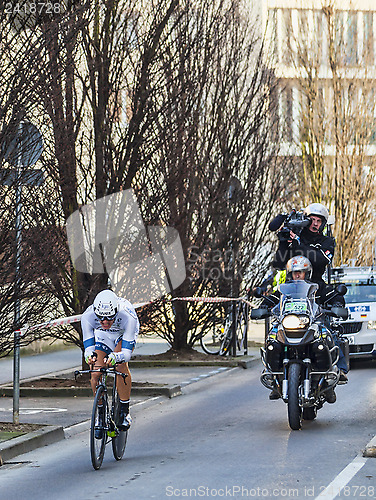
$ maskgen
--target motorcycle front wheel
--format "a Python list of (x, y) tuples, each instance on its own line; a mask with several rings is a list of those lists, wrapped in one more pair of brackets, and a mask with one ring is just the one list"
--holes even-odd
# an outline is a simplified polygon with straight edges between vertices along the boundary
[(299, 404), (299, 397), (300, 375), (300, 365), (297, 363), (293, 363), (289, 366), (288, 375), (288, 417), (289, 425), (292, 430), (299, 430), (301, 426), (302, 411)]

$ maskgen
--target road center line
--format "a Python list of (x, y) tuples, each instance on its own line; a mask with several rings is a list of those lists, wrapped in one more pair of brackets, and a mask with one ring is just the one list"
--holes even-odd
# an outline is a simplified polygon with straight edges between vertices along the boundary
[[(365, 464), (368, 459), (359, 454), (355, 457), (353, 461), (344, 468), (334, 479), (314, 500), (332, 500), (339, 495), (341, 491), (351, 480), (359, 471)], [(376, 444), (376, 435), (371, 440), (366, 447), (373, 446)]]

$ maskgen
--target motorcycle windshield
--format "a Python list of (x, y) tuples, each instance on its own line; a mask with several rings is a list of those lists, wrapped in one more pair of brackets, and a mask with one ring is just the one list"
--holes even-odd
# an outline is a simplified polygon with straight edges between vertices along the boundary
[(309, 283), (301, 280), (293, 281), (279, 285), (279, 290), (281, 294), (288, 298), (297, 299), (304, 299), (308, 298), (313, 300), (315, 293), (319, 288), (317, 284)]

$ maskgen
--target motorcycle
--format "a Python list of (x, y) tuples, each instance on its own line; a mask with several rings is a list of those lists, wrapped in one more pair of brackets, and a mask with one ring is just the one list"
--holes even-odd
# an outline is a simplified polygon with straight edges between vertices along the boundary
[[(318, 410), (322, 407), (326, 400), (325, 394), (337, 385), (340, 374), (337, 364), (339, 357), (339, 348), (335, 343), (331, 333), (330, 318), (338, 318), (347, 319), (348, 312), (346, 307), (337, 307), (327, 308), (319, 306), (315, 301), (315, 294), (319, 285), (302, 281), (293, 281), (279, 285), (280, 299), (278, 306), (269, 299), (273, 308), (263, 307), (251, 310), (251, 319), (262, 319), (273, 317), (273, 323), (265, 342), (265, 347), (261, 349), (261, 358), (265, 368), (261, 375), (261, 382), (268, 389), (277, 391), (282, 400), (287, 403), (289, 427), (293, 430), (299, 430), (302, 425), (302, 420), (315, 420)], [(347, 290), (344, 285), (338, 285), (335, 292), (338, 295), (345, 295)], [(262, 291), (259, 287), (255, 292), (254, 296), (268, 301), (268, 297), (263, 295)]]

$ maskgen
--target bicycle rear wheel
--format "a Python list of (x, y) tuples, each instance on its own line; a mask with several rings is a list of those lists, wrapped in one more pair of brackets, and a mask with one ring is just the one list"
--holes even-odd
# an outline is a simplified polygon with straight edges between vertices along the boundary
[[(114, 458), (117, 460), (121, 460), (124, 454), (125, 449), (127, 440), (128, 431), (116, 431), (117, 435), (112, 438), (112, 447)], [(120, 420), (120, 399), (116, 389), (114, 389), (113, 400), (113, 419), (115, 423), (116, 427), (118, 427)]]
[[(107, 437), (106, 420), (107, 422), (107, 394), (104, 389), (104, 387), (100, 385), (97, 390), (94, 400), (91, 421), (90, 444), (91, 459), (94, 470), (98, 470), (102, 465)], [(100, 417), (100, 411), (102, 414)]]

